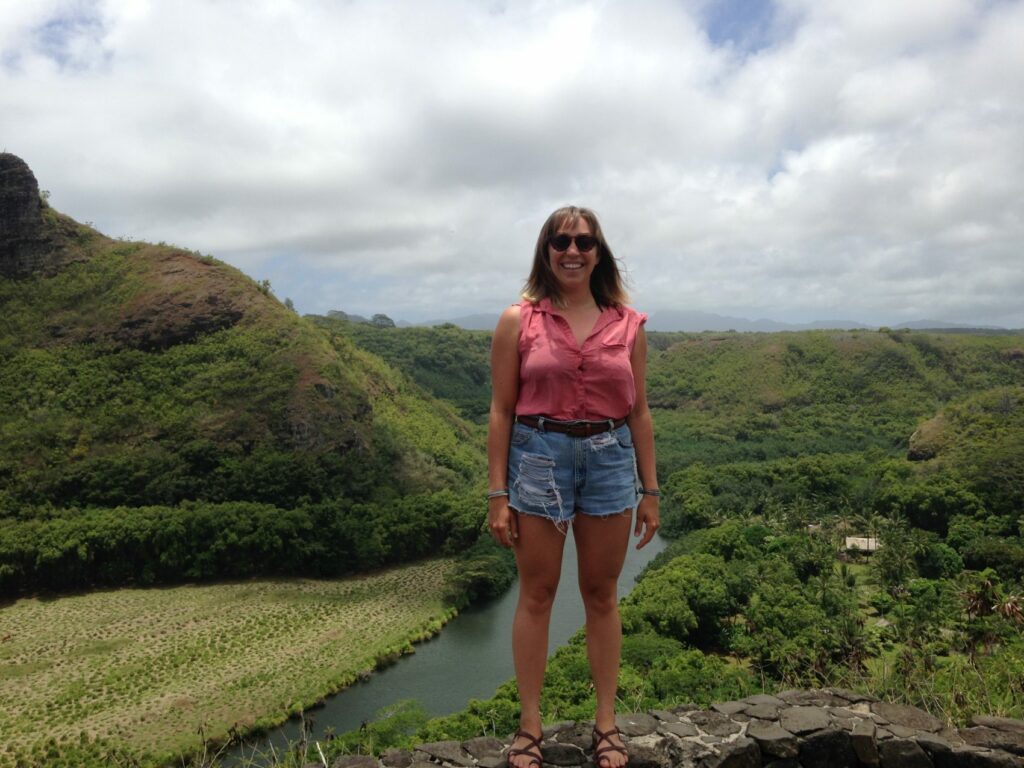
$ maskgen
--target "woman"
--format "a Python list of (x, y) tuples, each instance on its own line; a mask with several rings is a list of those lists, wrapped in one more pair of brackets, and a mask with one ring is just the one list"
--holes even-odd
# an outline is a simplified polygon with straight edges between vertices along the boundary
[(541, 229), (523, 301), (503, 311), (492, 342), (492, 401), (488, 433), (490, 533), (500, 544), (514, 548), (520, 579), (520, 595), (513, 624), (513, 655), (521, 706), (520, 725), (507, 756), (512, 768), (541, 768), (541, 732), (540, 697), (546, 663), (551, 606), (558, 586), (565, 533), (571, 526), (577, 547), (579, 587), (585, 605), (587, 650), (597, 701), (593, 738), (594, 758), (599, 768), (622, 768), (629, 758), (615, 723), (614, 704), (621, 651), (621, 625), (617, 608), (617, 581), (625, 558), (631, 525), (641, 548), (649, 542), (660, 524), (651, 415), (645, 397), (646, 341), (642, 326), (647, 316), (625, 306), (627, 298), (617, 264), (594, 213), (586, 208), (567, 207), (554, 211)]

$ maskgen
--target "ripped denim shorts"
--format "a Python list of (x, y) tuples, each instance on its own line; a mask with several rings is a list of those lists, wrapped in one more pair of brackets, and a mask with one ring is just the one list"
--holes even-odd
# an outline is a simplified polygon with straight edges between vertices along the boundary
[(628, 426), (586, 437), (575, 437), (561, 433), (532, 428), (515, 422), (511, 436), (508, 469), (510, 507), (521, 513), (546, 517), (561, 526), (569, 524), (577, 512), (592, 516), (603, 517), (635, 510), (640, 497), (635, 455), (631, 433)]

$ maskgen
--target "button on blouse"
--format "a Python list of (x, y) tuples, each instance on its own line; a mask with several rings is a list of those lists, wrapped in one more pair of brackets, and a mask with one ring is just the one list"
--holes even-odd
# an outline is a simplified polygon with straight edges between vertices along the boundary
[(631, 361), (632, 352), (639, 328), (647, 321), (647, 315), (628, 307), (607, 307), (603, 309), (590, 333), (581, 346), (577, 342), (568, 321), (547, 298), (535, 303), (521, 301), (519, 346), (520, 360), (519, 394), (516, 406), (516, 415), (541, 415), (560, 420), (595, 420), (623, 418), (631, 412), (636, 396)]

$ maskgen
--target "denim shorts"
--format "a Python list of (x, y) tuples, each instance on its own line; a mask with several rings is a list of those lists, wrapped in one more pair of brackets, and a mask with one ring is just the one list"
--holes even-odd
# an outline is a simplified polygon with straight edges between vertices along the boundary
[(591, 516), (602, 517), (634, 510), (640, 497), (635, 455), (631, 433), (628, 426), (587, 437), (575, 437), (562, 433), (532, 428), (520, 423), (514, 423), (511, 437), (508, 467), (509, 491), (509, 506), (521, 513), (546, 517), (561, 526), (568, 524), (577, 512)]

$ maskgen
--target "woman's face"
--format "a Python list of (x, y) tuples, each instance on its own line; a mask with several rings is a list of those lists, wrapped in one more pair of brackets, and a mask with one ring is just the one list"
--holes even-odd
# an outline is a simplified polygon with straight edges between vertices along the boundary
[(589, 224), (583, 217), (579, 217), (571, 224), (567, 222), (560, 225), (555, 234), (547, 242), (549, 265), (563, 292), (572, 293), (584, 287), (589, 291), (590, 279), (598, 260), (598, 250), (596, 240), (592, 237)]

